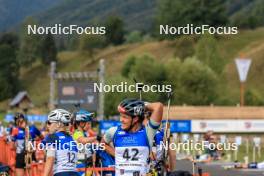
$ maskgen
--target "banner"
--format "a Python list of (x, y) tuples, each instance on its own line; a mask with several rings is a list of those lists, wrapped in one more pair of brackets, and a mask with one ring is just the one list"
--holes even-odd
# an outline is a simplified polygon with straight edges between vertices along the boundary
[(227, 133), (227, 132), (231, 133), (236, 132), (247, 132), (245, 133), (252, 132), (264, 132), (264, 120), (192, 120), (191, 126), (191, 130), (193, 133), (200, 132), (206, 132), (210, 130), (217, 132)]
[[(171, 125), (170, 126), (171, 133), (190, 133), (191, 131), (191, 120), (170, 120)], [(100, 121), (99, 127), (102, 134), (111, 127), (115, 126), (120, 125), (120, 121), (110, 120), (102, 120), (104, 121)], [(165, 121), (162, 121), (163, 125), (165, 125)]]
[(178, 132), (186, 133), (190, 133), (191, 131), (191, 120), (170, 120), (170, 124), (171, 122), (170, 127), (171, 133), (180, 133)]
[(75, 109), (74, 105), (80, 103), (82, 108), (84, 108), (90, 111), (97, 111), (98, 107), (98, 92), (95, 92), (94, 87), (95, 82), (91, 81), (69, 81), (59, 80), (58, 83), (58, 107), (70, 110), (71, 111), (75, 110)]
[[(30, 122), (42, 122), (42, 123), (46, 122), (47, 118), (47, 115), (36, 115), (28, 114), (30, 115), (26, 115), (26, 117), (29, 123)], [(6, 114), (5, 119), (6, 122), (9, 122), (14, 120), (14, 114)]]
[(241, 59), (237, 58), (239, 59), (235, 59), (236, 66), (239, 74), (240, 82), (245, 82), (247, 78), (247, 73), (248, 75), (249, 68), (251, 64), (251, 59)]
[(120, 121), (110, 120), (103, 120), (99, 122), (99, 125), (100, 133), (103, 134), (105, 133), (105, 131), (112, 127), (120, 125)]

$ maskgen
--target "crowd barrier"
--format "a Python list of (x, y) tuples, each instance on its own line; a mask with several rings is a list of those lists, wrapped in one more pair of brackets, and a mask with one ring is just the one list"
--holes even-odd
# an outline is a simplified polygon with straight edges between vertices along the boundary
[[(13, 148), (10, 143), (8, 143), (5, 137), (0, 137), (0, 153), (1, 151), (0, 158), (0, 162), (4, 165), (8, 165), (10, 168), (9, 175), (11, 176), (15, 176), (15, 158), (16, 154), (14, 149)], [(25, 176), (42, 176), (44, 172), (44, 152), (40, 150), (37, 150), (36, 153), (36, 158), (38, 162), (35, 163), (35, 162), (32, 163), (29, 168), (26, 168)], [(78, 168), (77, 171), (92, 171), (94, 172), (96, 176), (100, 176), (100, 172), (105, 171), (114, 171), (114, 168), (112, 167), (105, 167), (103, 168), (94, 167), (90, 168)], [(211, 176), (207, 173), (205, 173), (201, 176)], [(41, 141), (35, 141), (38, 143)], [(199, 175), (194, 175), (197, 176)]]
[[(15, 158), (16, 154), (10, 143), (8, 143), (5, 137), (0, 137), (0, 153), (1, 151), (0, 158), (0, 162), (4, 165), (6, 165), (10, 167), (9, 175), (11, 176), (15, 176)], [(29, 168), (26, 168), (25, 176), (41, 176), (44, 172), (44, 152), (40, 150), (37, 150), (36, 153), (36, 158), (38, 162), (34, 163), (34, 162), (31, 164)], [(100, 172), (103, 171), (114, 171), (114, 168), (106, 167), (108, 168), (99, 168), (93, 167), (95, 168), (88, 168), (85, 170), (90, 171), (94, 171), (97, 176), (100, 176)], [(83, 171), (86, 169), (84, 168), (78, 168), (77, 172), (78, 171)], [(38, 143), (41, 141), (35, 141)]]

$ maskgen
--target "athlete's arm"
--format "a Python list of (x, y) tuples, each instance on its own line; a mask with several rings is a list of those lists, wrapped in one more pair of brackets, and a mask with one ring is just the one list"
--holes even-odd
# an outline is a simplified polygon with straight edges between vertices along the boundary
[(44, 171), (44, 175), (42, 176), (50, 176), (50, 174), (52, 171), (53, 166), (55, 161), (56, 151), (56, 136), (52, 135), (48, 135), (50, 136), (47, 136), (46, 141), (47, 146), (46, 155), (46, 159)]
[(35, 133), (37, 137), (41, 140), (45, 138), (44, 137), (36, 126), (33, 125), (29, 127), (32, 128), (33, 133)]
[(11, 143), (10, 141), (11, 145), (11, 149), (13, 150), (16, 150), (16, 143), (15, 143), (17, 138), (18, 130), (18, 128), (13, 128), (11, 135)]
[(169, 165), (170, 171), (174, 171), (176, 168), (176, 150), (171, 150), (169, 147), (168, 151), (169, 159)]
[(107, 130), (103, 137), (101, 141), (101, 143), (105, 143), (105, 151), (112, 156), (115, 156), (115, 152), (114, 148), (109, 145), (113, 140), (115, 132), (116, 132), (117, 128), (118, 127), (111, 127), (111, 128)]
[(146, 110), (151, 112), (150, 120), (148, 122), (146, 126), (146, 131), (148, 139), (148, 141), (151, 148), (152, 146), (152, 142), (157, 131), (160, 125), (162, 119), (163, 113), (163, 107), (162, 103), (157, 102), (155, 103), (148, 103), (145, 105), (146, 109)]
[(76, 140), (78, 143), (82, 143), (83, 144), (96, 142), (96, 137), (80, 137)]
[(45, 164), (44, 172), (44, 176), (49, 176), (52, 170), (54, 163), (55, 159), (55, 155), (56, 151), (55, 148), (51, 147), (48, 147), (47, 152), (47, 156)]
[(74, 132), (73, 137), (73, 139), (77, 141), (79, 143), (85, 144), (88, 143), (96, 142), (96, 137), (85, 137), (83, 133), (84, 132), (79, 131), (75, 131), (77, 132)]
[(157, 123), (160, 123), (162, 119), (163, 113), (163, 104), (159, 102), (154, 102), (156, 103), (146, 103), (145, 107), (147, 111), (150, 111), (151, 113), (150, 120), (151, 120)]
[(107, 144), (105, 144), (105, 151), (112, 156), (115, 157), (115, 151), (113, 147)]
[(50, 174), (52, 170), (52, 169), (55, 159), (54, 157), (47, 157), (45, 164), (44, 173), (44, 175), (42, 176), (50, 176)]

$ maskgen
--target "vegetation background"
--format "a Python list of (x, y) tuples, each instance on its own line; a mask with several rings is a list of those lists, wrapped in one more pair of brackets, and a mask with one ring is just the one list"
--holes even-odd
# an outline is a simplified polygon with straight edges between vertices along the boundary
[[(118, 84), (123, 80), (133, 85), (133, 76), (146, 84), (172, 84), (174, 91), (173, 105), (180, 105), (184, 104), (191, 105), (227, 105), (234, 106), (239, 103), (239, 81), (234, 61), (242, 52), (244, 56), (252, 59), (252, 64), (249, 72), (245, 96), (246, 105), (259, 106), (264, 105), (264, 27), (264, 0), (191, 0), (187, 3), (183, 0), (123, 0), (55, 0), (14, 0), (10, 1), (0, 0), (0, 83), (0, 108), (2, 112), (6, 112), (9, 100), (20, 90), (27, 90), (32, 98), (36, 110), (41, 113), (46, 113), (49, 94), (49, 62), (57, 61), (59, 72), (70, 71), (92, 71), (98, 69), (98, 61), (102, 58), (106, 58), (106, 84)], [(92, 35), (27, 35), (25, 25), (30, 24), (35, 24), (43, 26), (49, 26), (58, 23), (64, 25), (76, 24), (82, 26), (106, 26), (107, 32), (106, 36)], [(197, 25), (207, 24), (213, 26), (237, 26), (239, 33), (235, 35), (195, 35), (159, 36), (158, 29), (160, 24), (167, 24), (173, 26), (185, 26), (187, 23)], [(122, 98), (130, 96), (138, 97), (136, 93), (106, 93), (106, 115), (116, 115), (116, 106)], [(148, 100), (166, 101), (166, 94), (144, 93), (143, 97)]]

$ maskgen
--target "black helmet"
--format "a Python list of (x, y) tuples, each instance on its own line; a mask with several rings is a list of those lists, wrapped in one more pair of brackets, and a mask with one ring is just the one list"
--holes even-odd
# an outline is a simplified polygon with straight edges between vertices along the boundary
[(136, 99), (126, 99), (122, 101), (118, 106), (118, 111), (121, 113), (123, 113), (132, 117), (132, 118), (138, 116), (140, 118), (144, 118), (145, 106), (143, 101)]

